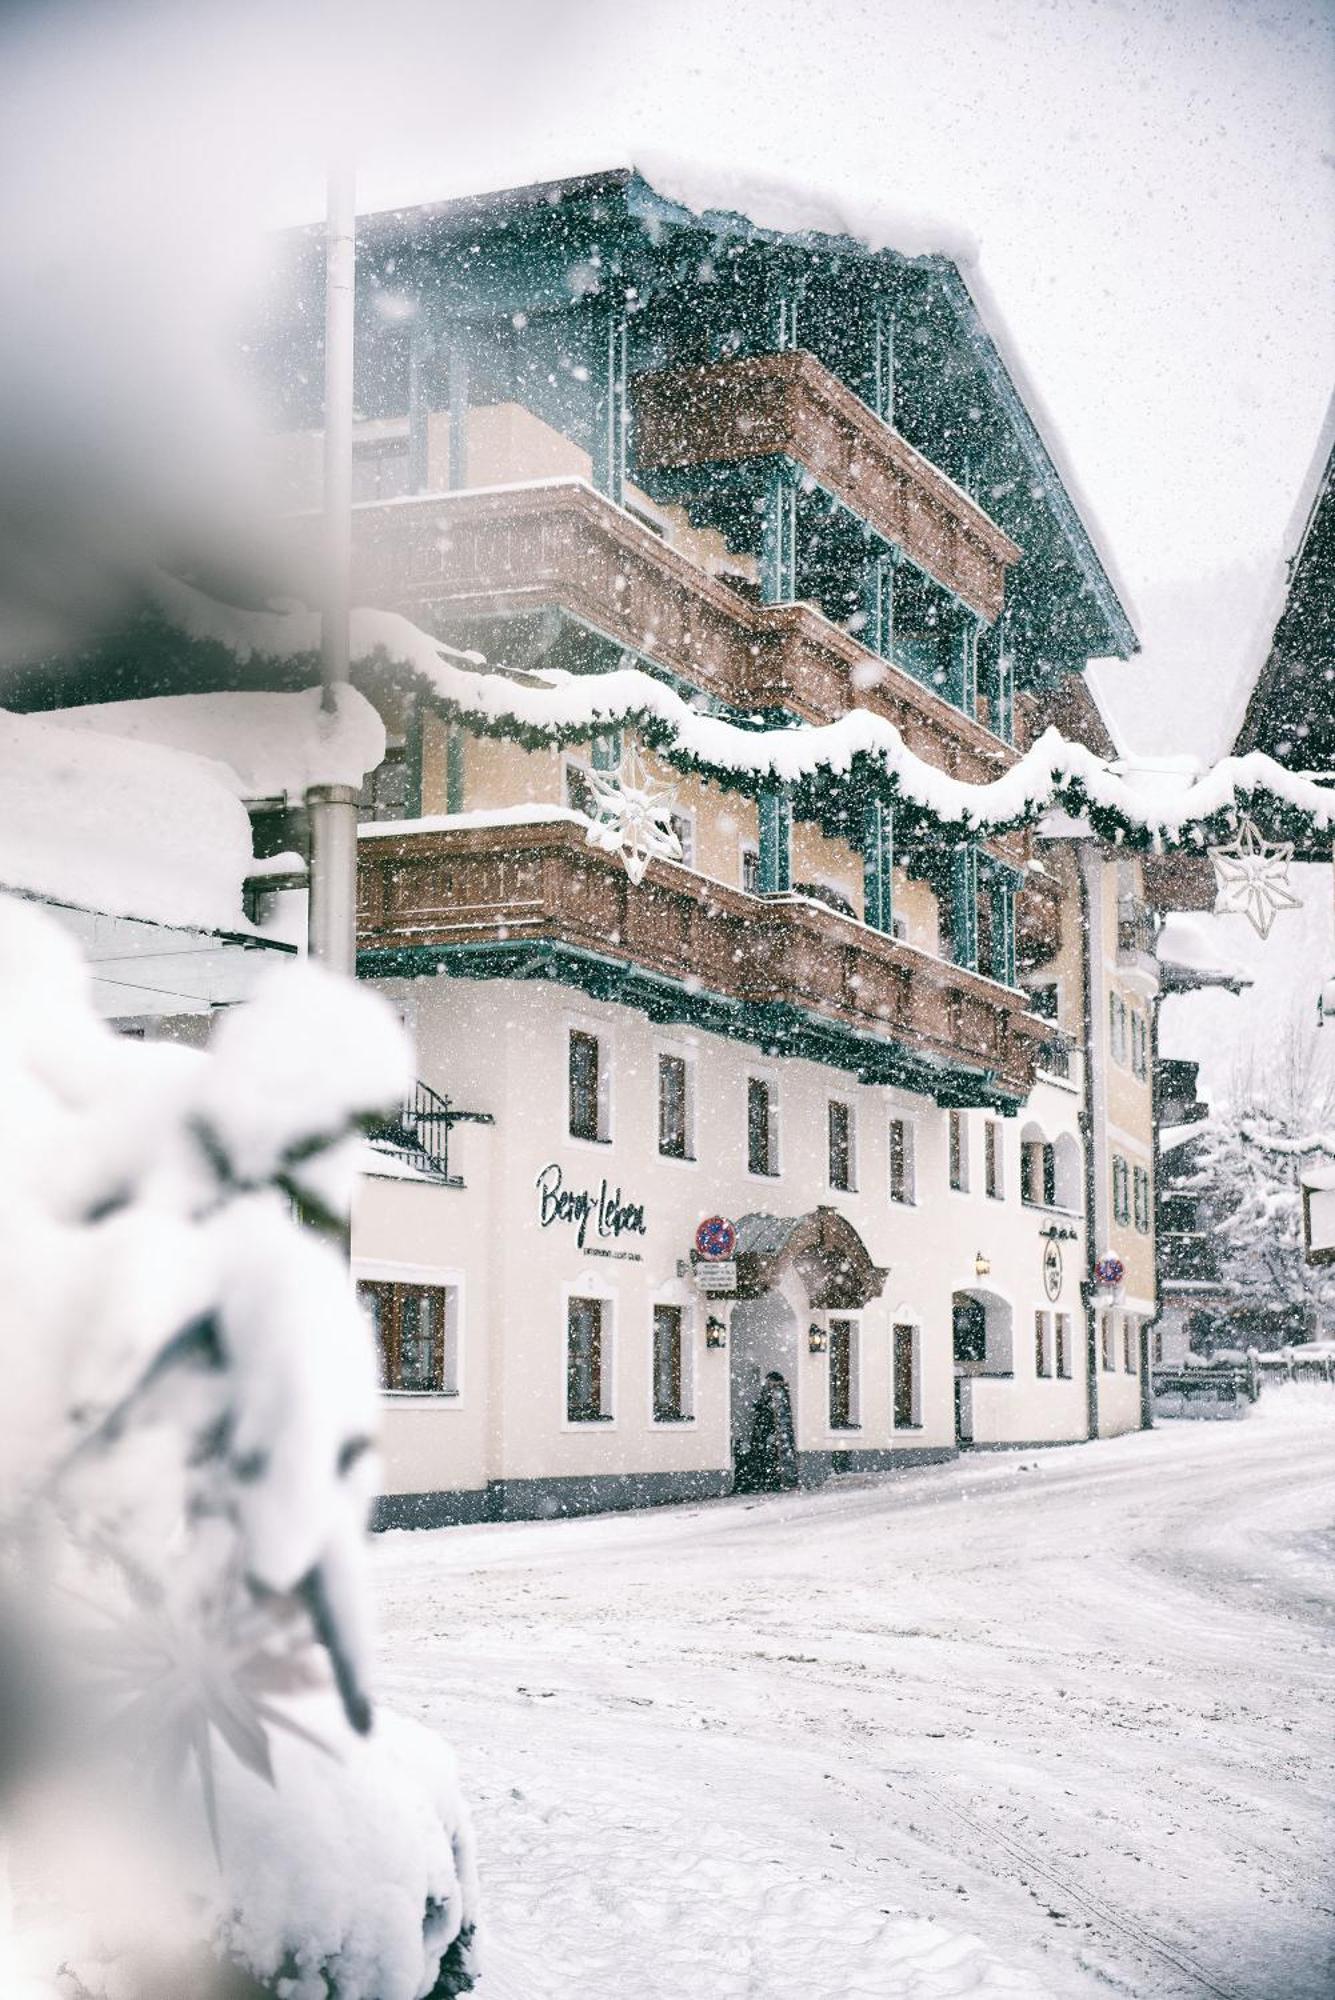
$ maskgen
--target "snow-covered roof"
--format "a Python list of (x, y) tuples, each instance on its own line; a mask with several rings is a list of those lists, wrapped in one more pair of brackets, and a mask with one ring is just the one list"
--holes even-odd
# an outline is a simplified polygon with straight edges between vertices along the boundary
[(1253, 983), (1253, 975), (1218, 945), (1213, 929), (1182, 913), (1172, 912), (1165, 917), (1156, 942), (1156, 954), (1162, 966), (1173, 968), (1178, 976), (1175, 983), (1179, 986), (1201, 987), (1216, 985), (1238, 990)]
[(1158, 1137), (1160, 1155), (1176, 1151), (1196, 1140), (1212, 1134), (1218, 1130), (1217, 1120), (1211, 1115), (1197, 1120), (1170, 1126), (1161, 1126)]
[(188, 752), (228, 766), (243, 799), (301, 798), (311, 784), (341, 784), (358, 788), (385, 755), (385, 731), (380, 717), (365, 697), (351, 687), (341, 690), (334, 711), (323, 710), (319, 688), (289, 693), (225, 692), (111, 702), (53, 711), (50, 719), (62, 727)]
[(251, 827), (230, 771), (215, 763), (160, 746), (63, 726), (49, 718), (0, 712), (0, 886), (98, 913), (193, 929), (250, 931), (242, 915), (242, 885), (252, 858)]

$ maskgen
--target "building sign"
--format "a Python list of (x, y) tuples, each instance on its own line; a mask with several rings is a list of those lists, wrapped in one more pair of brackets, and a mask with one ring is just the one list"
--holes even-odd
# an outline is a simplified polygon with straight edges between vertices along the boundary
[(575, 1226), (577, 1246), (583, 1251), (591, 1224), (597, 1238), (616, 1239), (625, 1234), (644, 1236), (646, 1232), (644, 1204), (623, 1200), (620, 1184), (612, 1188), (604, 1176), (597, 1191), (566, 1187), (560, 1164), (553, 1162), (544, 1167), (537, 1176), (535, 1184), (539, 1194), (539, 1225), (545, 1229), (558, 1222)]
[(698, 1288), (705, 1293), (733, 1293), (737, 1286), (737, 1265), (734, 1259), (702, 1260), (695, 1267), (695, 1277)]
[(1055, 1302), (1060, 1296), (1063, 1278), (1063, 1264), (1059, 1243), (1050, 1237), (1045, 1243), (1042, 1262), (1043, 1280), (1045, 1292), (1049, 1300)]

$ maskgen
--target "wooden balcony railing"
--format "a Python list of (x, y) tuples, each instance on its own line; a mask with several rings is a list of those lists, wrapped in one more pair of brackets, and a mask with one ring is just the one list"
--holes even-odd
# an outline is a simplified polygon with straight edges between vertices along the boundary
[[(366, 969), (389, 971), (455, 954), (483, 974), (520, 976), (528, 954), (537, 970), (554, 950), (657, 981), (659, 1012), (664, 980), (679, 987), (682, 1015), (715, 1025), (721, 1003), (762, 1009), (779, 1002), (801, 1011), (826, 1038), (824, 1060), (838, 1060), (839, 1029), (850, 1031), (847, 1066), (875, 1070), (869, 1035), (886, 1042), (886, 1080), (892, 1080), (891, 1049), (901, 1050), (920, 1075), (916, 1087), (948, 1093), (971, 1077), (985, 1081), (975, 1103), (1027, 1096), (1049, 1026), (1027, 1014), (1023, 995), (858, 924), (823, 906), (794, 899), (767, 901), (668, 864), (654, 863), (640, 887), (632, 887), (619, 861), (587, 846), (582, 825), (564, 822), (422, 831), (364, 841), (360, 858), (358, 940)], [(636, 1004), (634, 990), (611, 978), (607, 991)]]
[(809, 721), (828, 723), (852, 707), (865, 707), (893, 722), (912, 751), (939, 768), (974, 783), (993, 779), (1014, 760), (1014, 751), (902, 670), (872, 654), (808, 604), (759, 606), (747, 600), (581, 481), (570, 479), (512, 488), (455, 492), (360, 506), (354, 509), (355, 583), (360, 599), (447, 625), (450, 615), (461, 619), (558, 607), (699, 689), (743, 710), (786, 708)]
[(1004, 606), (1006, 569), (1020, 559), (1021, 550), (969, 497), (807, 352), (794, 351), (638, 376), (633, 383), (635, 454), (641, 471), (786, 456), (802, 466), (849, 510), (990, 622)]

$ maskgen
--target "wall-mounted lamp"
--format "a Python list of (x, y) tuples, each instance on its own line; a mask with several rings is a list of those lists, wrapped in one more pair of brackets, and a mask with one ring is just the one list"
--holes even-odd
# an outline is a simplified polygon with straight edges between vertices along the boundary
[(989, 1275), (991, 1270), (990, 1259), (980, 1250), (975, 1256), (975, 1272), (977, 1277), (981, 1279)]
[(811, 1323), (808, 1332), (809, 1352), (813, 1354), (820, 1354), (826, 1352), (828, 1348), (828, 1335), (826, 1329), (815, 1323)]
[(714, 1315), (709, 1315), (706, 1320), (705, 1343), (707, 1348), (722, 1349), (726, 1347), (726, 1325), (722, 1319)]

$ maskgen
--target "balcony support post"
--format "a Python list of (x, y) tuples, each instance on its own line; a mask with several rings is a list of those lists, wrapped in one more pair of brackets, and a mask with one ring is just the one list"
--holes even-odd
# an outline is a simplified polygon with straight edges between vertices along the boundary
[(972, 613), (959, 606), (952, 606), (947, 615), (948, 671), (946, 693), (952, 704), (971, 717), (975, 715), (977, 704), (977, 656), (978, 622)]
[(627, 444), (628, 372), (628, 331), (625, 313), (610, 304), (596, 308), (595, 329), (592, 474), (594, 486), (617, 506), (624, 502)]
[(893, 659), (895, 627), (895, 597), (897, 573), (901, 557), (899, 549), (883, 547), (869, 558), (866, 577), (866, 623), (863, 637), (869, 649), (885, 659)]
[(792, 817), (791, 794), (785, 786), (771, 785), (761, 791), (758, 798), (758, 829), (759, 833), (758, 888), (761, 895), (785, 895), (791, 890), (791, 847)]
[(864, 921), (869, 928), (893, 935), (893, 893), (894, 829), (893, 808), (878, 797), (867, 797), (863, 807), (864, 909)]
[(976, 971), (978, 955), (978, 853), (976, 847), (966, 844), (952, 849), (949, 856), (949, 923), (952, 961), (958, 966)]
[(869, 400), (877, 415), (890, 427), (894, 429), (896, 410), (895, 332), (893, 312), (888, 300), (880, 300), (876, 306), (872, 329), (871, 394)]
[(766, 603), (790, 603), (796, 598), (797, 568), (797, 491), (793, 468), (785, 461), (781, 461), (765, 476), (761, 545), (761, 595)]
[(448, 487), (451, 491), (465, 489), (468, 484), (468, 434), (470, 399), (470, 358), (460, 330), (455, 331), (449, 342), (447, 364), (447, 388), (449, 407)]
[(987, 888), (990, 905), (990, 964), (987, 969), (992, 979), (1012, 988), (1017, 984), (1015, 898), (1020, 879), (1011, 869), (987, 856), (986, 860)]
[(417, 315), (412, 322), (409, 339), (408, 391), (408, 491), (415, 495), (427, 491), (429, 479), (429, 401), (427, 393), (427, 380), (434, 353), (434, 339), (431, 329), (424, 321), (422, 304), (419, 299)]

